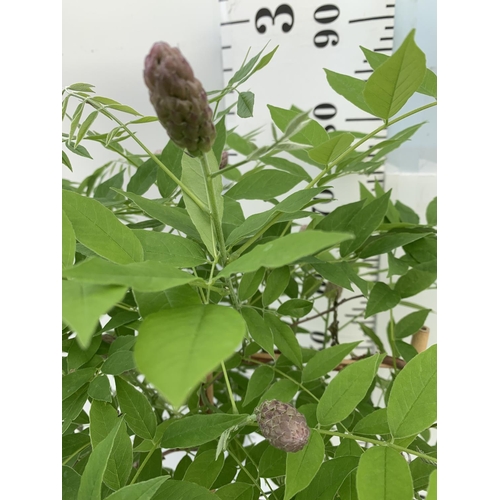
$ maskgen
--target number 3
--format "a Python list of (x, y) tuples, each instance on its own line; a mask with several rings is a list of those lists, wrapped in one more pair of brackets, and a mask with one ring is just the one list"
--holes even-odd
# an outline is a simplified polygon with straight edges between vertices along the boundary
[(266, 17), (270, 17), (274, 26), (276, 17), (282, 14), (288, 14), (291, 18), (291, 23), (284, 22), (282, 25), (282, 32), (288, 33), (292, 29), (294, 21), (294, 16), (292, 8), (286, 4), (281, 4), (276, 10), (274, 16), (269, 9), (265, 8), (261, 8), (257, 13), (255, 19), (255, 26), (258, 32), (262, 34), (265, 33), (267, 29), (265, 24), (258, 25), (258, 21), (262, 18)]

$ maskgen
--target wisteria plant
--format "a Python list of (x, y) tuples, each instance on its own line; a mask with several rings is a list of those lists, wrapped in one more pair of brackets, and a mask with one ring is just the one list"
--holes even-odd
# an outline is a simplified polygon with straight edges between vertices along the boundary
[[(241, 118), (252, 118), (254, 95), (240, 86), (270, 63), (276, 49), (245, 61), (224, 89), (207, 93), (180, 51), (164, 42), (155, 43), (145, 61), (144, 80), (156, 116), (148, 116), (114, 100), (96, 95), (91, 84), (78, 83), (63, 89), (63, 162), (70, 170), (72, 154), (92, 159), (84, 144), (96, 143), (116, 154), (116, 159), (95, 169), (81, 182), (62, 181), (63, 353), (62, 404), (63, 496), (64, 500), (237, 500), (270, 499), (299, 500), (436, 500), (436, 346), (420, 348), (409, 339), (423, 329), (429, 310), (407, 300), (436, 284), (436, 198), (428, 206), (425, 221), (377, 184), (373, 195), (361, 182), (359, 198), (324, 213), (319, 194), (345, 176), (366, 176), (379, 168), (387, 154), (411, 138), (421, 125), (413, 126), (368, 148), (365, 143), (386, 128), (437, 103), (437, 82), (411, 32), (392, 57), (362, 49), (373, 72), (366, 82), (325, 69), (332, 90), (382, 122), (370, 134), (326, 130), (303, 109), (269, 106), (274, 138), (271, 144), (257, 146), (255, 135), (226, 129), (226, 114), (234, 108)], [(353, 296), (366, 297), (365, 308), (352, 322), (359, 325), (359, 342), (343, 342), (338, 313)], [(154, 154), (145, 144), (136, 127), (154, 121), (166, 131), (164, 149)], [(326, 319), (321, 349), (304, 347), (312, 317)], [(391, 311), (386, 334), (368, 327), (363, 320), (384, 311)], [(429, 97), (429, 103), (402, 115), (400, 111), (415, 91)], [(268, 210), (245, 217), (240, 200), (267, 201)], [(377, 270), (376, 281), (367, 279), (372, 256), (387, 257), (387, 269)], [(109, 118), (112, 129), (101, 133), (92, 127), (99, 114)], [(367, 337), (372, 348), (357, 356), (352, 351)], [(392, 311), (399, 304), (410, 312), (396, 323)], [(238, 100), (222, 110), (231, 90)], [(244, 156), (242, 161), (229, 163), (234, 151)]]

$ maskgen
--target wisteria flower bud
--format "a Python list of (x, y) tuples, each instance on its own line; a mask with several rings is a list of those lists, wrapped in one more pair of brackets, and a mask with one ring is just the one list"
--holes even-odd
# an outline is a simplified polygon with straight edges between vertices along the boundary
[(276, 400), (269, 400), (262, 403), (255, 411), (257, 421), (263, 436), (276, 448), (288, 452), (297, 452), (303, 449), (308, 442), (310, 431), (305, 417), (293, 406)]
[(166, 42), (157, 42), (153, 46), (145, 61), (144, 76), (145, 82), (149, 90), (150, 98), (160, 122), (166, 130), (171, 140), (180, 147), (186, 149), (194, 156), (199, 156), (210, 150), (215, 139), (216, 133), (212, 120), (212, 111), (208, 103), (207, 96), (199, 80), (195, 78), (191, 67), (178, 48), (170, 47)]

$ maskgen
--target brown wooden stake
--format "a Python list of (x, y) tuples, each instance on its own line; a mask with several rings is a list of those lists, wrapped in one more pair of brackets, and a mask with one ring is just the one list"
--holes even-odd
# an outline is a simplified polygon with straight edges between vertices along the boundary
[(209, 402), (212, 406), (214, 403), (214, 384), (209, 383), (213, 380), (213, 374), (209, 373), (206, 378), (207, 387), (206, 390), (206, 395)]
[(430, 330), (427, 326), (423, 326), (418, 332), (413, 335), (411, 340), (411, 344), (416, 350), (419, 353), (423, 352), (427, 347), (430, 331)]

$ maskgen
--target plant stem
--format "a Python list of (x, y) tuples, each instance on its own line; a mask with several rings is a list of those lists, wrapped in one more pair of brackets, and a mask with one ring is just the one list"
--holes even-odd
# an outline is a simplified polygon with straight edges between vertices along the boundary
[(223, 266), (227, 262), (227, 257), (223, 232), (222, 228), (221, 215), (218, 210), (217, 200), (212, 178), (210, 175), (210, 169), (206, 153), (203, 153), (200, 159), (204, 173), (209, 203), (209, 211), (218, 242), (219, 250), (221, 254)]
[(225, 380), (229, 395), (234, 415), (239, 413), (235, 402), (234, 397), (229, 380), (226, 369), (224, 361), (223, 362), (222, 360), (221, 365), (224, 375)]
[(436, 458), (413, 450), (396, 445), (387, 441), (382, 441), (365, 437), (355, 435), (348, 433), (344, 433), (333, 431), (318, 429), (319, 432), (323, 434), (360, 441), (373, 444), (380, 446), (390, 447), (398, 451), (407, 453), (432, 462), (437, 465), (437, 460)]
[(137, 480), (141, 472), (151, 457), (153, 453), (157, 448), (153, 447), (149, 452), (140, 466), (137, 471), (130, 483), (130, 485), (134, 484)]
[(256, 487), (257, 487), (264, 498), (264, 499), (268, 500), (268, 498), (257, 481), (248, 471), (234, 453), (228, 448), (228, 452), (231, 456), (237, 463), (240, 467), (247, 475)]
[[(239, 441), (235, 439), (235, 440), (232, 441), (235, 442), (245, 454), (250, 461), (256, 468), (258, 471), (258, 466), (252, 458), (251, 456), (245, 448)], [(275, 493), (273, 489), (271, 487), (267, 479), (268, 478), (262, 478), (266, 484), (272, 494), (273, 497), (277, 498)]]

